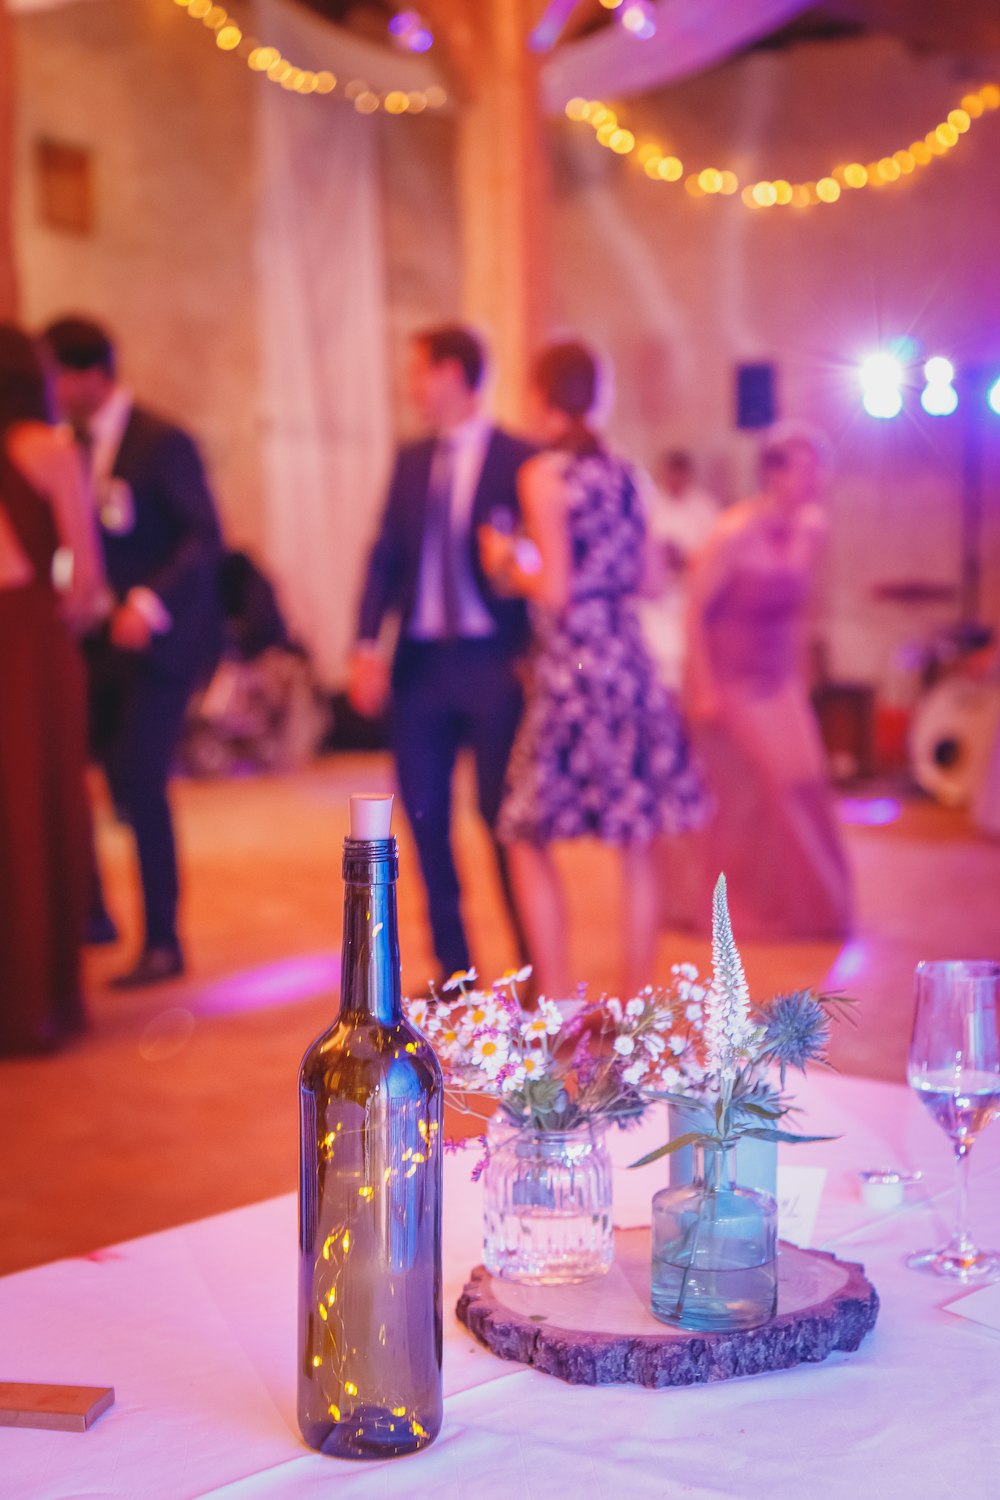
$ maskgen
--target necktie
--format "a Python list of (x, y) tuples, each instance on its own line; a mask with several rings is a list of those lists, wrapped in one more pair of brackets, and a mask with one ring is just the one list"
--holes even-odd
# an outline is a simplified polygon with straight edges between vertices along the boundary
[(451, 509), (454, 480), (454, 448), (447, 440), (439, 441), (435, 451), (428, 493), (427, 520), (428, 544), (438, 555), (440, 574), (442, 635), (447, 639), (457, 638), (460, 630), (460, 611), (458, 593), (456, 561)]

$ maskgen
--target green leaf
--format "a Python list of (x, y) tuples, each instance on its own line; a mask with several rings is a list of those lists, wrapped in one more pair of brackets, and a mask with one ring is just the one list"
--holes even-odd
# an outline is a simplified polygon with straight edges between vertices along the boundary
[(667, 1155), (704, 1140), (704, 1136), (698, 1132), (688, 1132), (672, 1139), (640, 1159), (630, 1164), (628, 1169), (631, 1170), (645, 1166)]
[(840, 1138), (833, 1136), (808, 1136), (775, 1129), (747, 1129), (740, 1132), (740, 1138), (747, 1137), (754, 1139), (795, 1144), (802, 1143), (827, 1142)]

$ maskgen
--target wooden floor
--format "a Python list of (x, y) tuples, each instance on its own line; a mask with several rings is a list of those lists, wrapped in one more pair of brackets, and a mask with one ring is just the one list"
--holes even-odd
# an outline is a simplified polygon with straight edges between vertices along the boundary
[[(336, 1011), (340, 938), (340, 852), (349, 790), (379, 790), (391, 784), (388, 762), (379, 755), (337, 756), (292, 776), (177, 785), (176, 804), (187, 878), (184, 922), (191, 969), (184, 981), (126, 997), (107, 990), (106, 980), (130, 958), (137, 927), (130, 838), (104, 814), (99, 835), (111, 901), (126, 937), (120, 947), (87, 955), (92, 1031), (78, 1046), (53, 1060), (0, 1063), (0, 1272), (71, 1254), (294, 1189), (296, 1164), (296, 1072), (301, 1053)], [(836, 986), (859, 998), (858, 1024), (837, 1029), (833, 1055), (843, 1071), (891, 1079), (903, 1078), (914, 965), (921, 957), (1000, 957), (1000, 845), (978, 839), (961, 815), (918, 800), (897, 800), (872, 790), (841, 802), (861, 907), (858, 936), (847, 945), (744, 946), (744, 957), (754, 993), (805, 984)], [(617, 896), (613, 860), (598, 846), (575, 846), (565, 854), (572, 898), (575, 969), (595, 994), (612, 985)], [(501, 973), (513, 959), (484, 836), (471, 811), (468, 781), (461, 780), (456, 832), (476, 956), (484, 978)], [(410, 841), (401, 827), (400, 909), (405, 990), (419, 994), (432, 968), (422, 898)], [(667, 933), (661, 945), (658, 978), (682, 957), (707, 967), (707, 944)]]

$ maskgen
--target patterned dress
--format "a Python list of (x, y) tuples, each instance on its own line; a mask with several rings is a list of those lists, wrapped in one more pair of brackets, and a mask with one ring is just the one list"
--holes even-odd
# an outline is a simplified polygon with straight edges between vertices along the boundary
[(533, 612), (534, 639), (525, 712), (512, 752), (497, 831), (504, 841), (522, 840), (537, 844), (591, 834), (617, 845), (647, 842), (657, 834), (683, 832), (704, 823), (710, 807), (702, 780), (690, 759), (688, 743), (676, 703), (658, 681), (642, 638), (634, 600), (642, 578), (645, 525), (639, 497), (628, 466), (615, 456), (599, 453), (585, 456), (551, 455), (548, 461), (559, 466), (568, 497), (567, 512), (571, 562), (568, 602), (558, 611), (537, 607)]

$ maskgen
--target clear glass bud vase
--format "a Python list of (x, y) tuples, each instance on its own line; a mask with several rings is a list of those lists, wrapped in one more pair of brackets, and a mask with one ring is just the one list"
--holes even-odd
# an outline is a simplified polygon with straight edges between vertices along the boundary
[(523, 1283), (552, 1285), (577, 1282), (606, 1273), (614, 1258), (612, 1207), (612, 1168), (603, 1125), (585, 1124), (571, 1130), (547, 1131), (516, 1127), (495, 1118), (489, 1129), (489, 1159), (484, 1175), (484, 1263), (493, 1276)]
[(651, 1306), (654, 1316), (665, 1323), (698, 1331), (719, 1331), (752, 1328), (771, 1320), (777, 1308), (777, 1203), (772, 1195), (733, 1184), (731, 1155), (734, 1141), (695, 1146), (692, 1182), (662, 1190), (653, 1197)]

